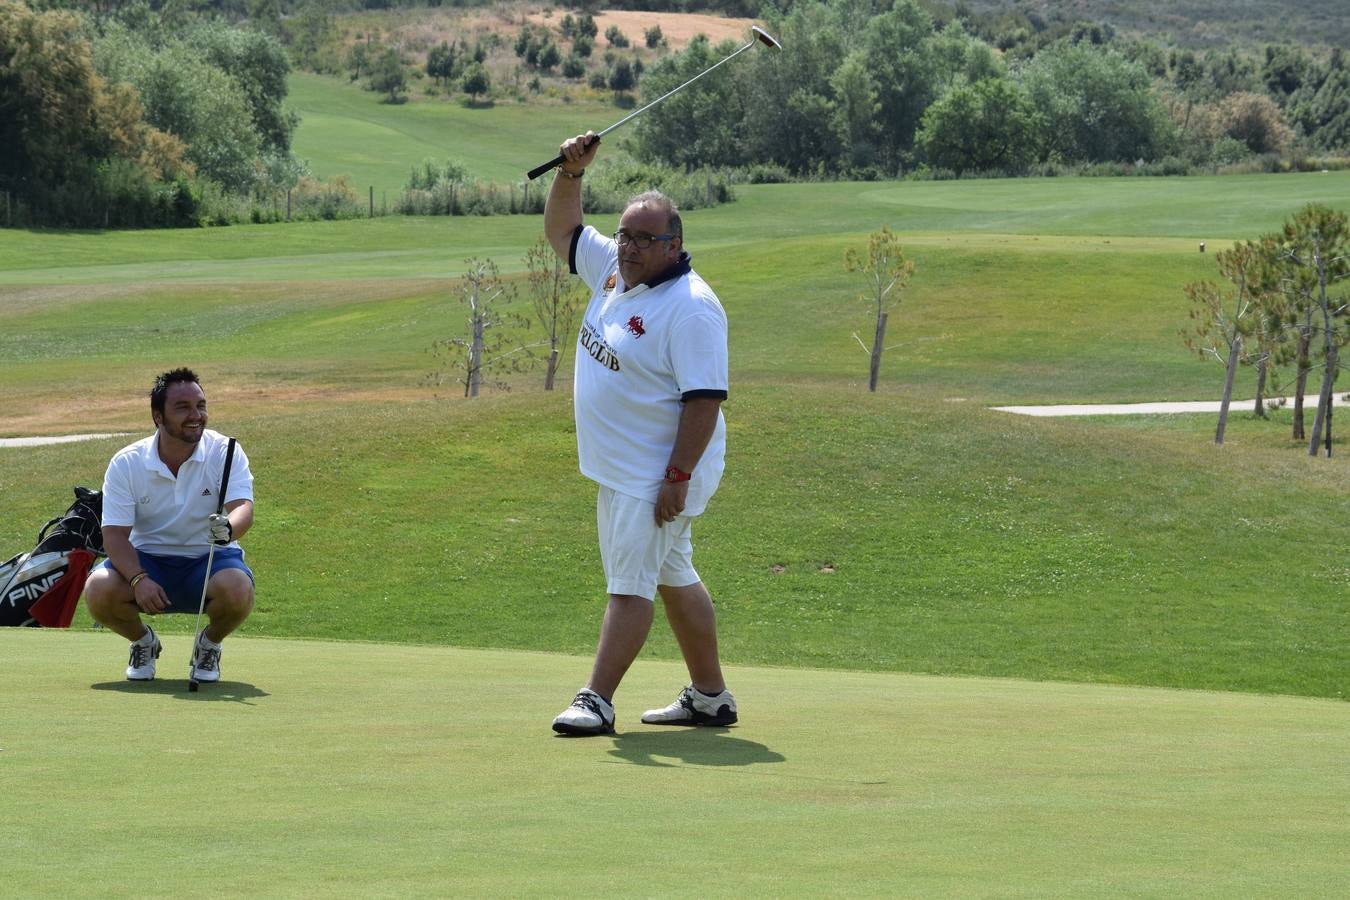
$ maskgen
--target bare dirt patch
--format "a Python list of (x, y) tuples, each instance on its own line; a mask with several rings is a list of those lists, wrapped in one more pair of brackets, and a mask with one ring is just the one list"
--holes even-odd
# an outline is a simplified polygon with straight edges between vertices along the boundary
[[(730, 18), (707, 14), (612, 10), (595, 14), (594, 19), (598, 28), (597, 47), (607, 47), (603, 34), (612, 26), (616, 26), (634, 47), (645, 47), (644, 35), (647, 29), (659, 25), (663, 35), (671, 50), (682, 50), (697, 34), (705, 34), (714, 45), (724, 40), (744, 42), (750, 38), (750, 27), (756, 20), (745, 18)], [(528, 15), (529, 20), (556, 30), (562, 15), (556, 12), (551, 17), (539, 12)]]
[[(214, 408), (210, 426), (228, 431), (232, 419), (301, 407), (311, 409), (317, 406), (338, 412), (352, 404), (385, 405), (459, 395), (454, 383), (436, 393), (421, 385), (357, 389), (317, 384), (237, 384), (211, 389), (210, 402)], [(103, 398), (95, 405), (82, 398), (23, 398), (33, 402), (17, 404), (28, 408), (19, 412), (0, 411), (0, 437), (47, 437), (96, 432), (126, 432), (143, 437), (154, 430), (144, 393), (129, 393), (116, 398)]]
[[(567, 11), (555, 8), (548, 10), (535, 6), (514, 6), (502, 5), (489, 10), (464, 11), (452, 9), (420, 10), (417, 14), (390, 12), (381, 19), (384, 28), (400, 41), (405, 51), (421, 57), (430, 47), (443, 41), (463, 44), (495, 34), (504, 40), (508, 53), (524, 22), (545, 27), (558, 36), (561, 22)], [(753, 19), (724, 17), (711, 14), (608, 10), (593, 15), (598, 31), (596, 49), (603, 52), (609, 46), (604, 37), (606, 30), (614, 25), (629, 40), (631, 47), (646, 52), (645, 31), (658, 24), (670, 51), (681, 51), (697, 34), (704, 34), (715, 44), (725, 40), (743, 42), (749, 39)], [(354, 31), (349, 37), (352, 42), (358, 39)]]

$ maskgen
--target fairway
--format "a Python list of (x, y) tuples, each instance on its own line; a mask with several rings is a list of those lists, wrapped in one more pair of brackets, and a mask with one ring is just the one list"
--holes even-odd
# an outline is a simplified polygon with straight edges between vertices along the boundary
[(233, 638), (227, 644), (224, 682), (189, 695), (183, 674), (188, 639), (168, 637), (157, 682), (131, 685), (120, 678), (125, 644), (109, 634), (7, 630), (1, 634), (0, 765), (7, 787), (0, 837), (8, 849), (6, 894), (27, 897), (106, 896), (183, 896), (203, 889), (235, 896), (302, 897), (625, 895), (660, 896), (1335, 896), (1344, 885), (1350, 710), (1337, 701), (1102, 686), (740, 667), (728, 671), (743, 719), (730, 729), (663, 729), (636, 723), (642, 708), (666, 703), (685, 677), (676, 663), (639, 662), (618, 696), (618, 734), (589, 740), (556, 737), (547, 724), (585, 676), (588, 659), (546, 654), (387, 645)]
[(625, 112), (606, 102), (513, 104), (509, 101), (480, 109), (455, 101), (416, 96), (407, 104), (389, 105), (377, 94), (345, 81), (303, 72), (293, 72), (288, 79), (290, 93), (287, 101), (302, 117), (294, 137), (294, 153), (323, 181), (346, 175), (362, 202), (373, 187), (377, 208), (386, 200), (391, 206), (408, 183), (410, 171), (427, 160), (463, 165), (474, 178), (500, 183), (523, 182), (527, 170), (553, 156), (562, 140), (620, 117)]

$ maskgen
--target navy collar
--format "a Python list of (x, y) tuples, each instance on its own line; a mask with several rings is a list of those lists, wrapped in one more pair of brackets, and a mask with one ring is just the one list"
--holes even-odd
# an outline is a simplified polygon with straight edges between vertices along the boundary
[(681, 277), (691, 272), (691, 256), (687, 250), (681, 250), (676, 262), (656, 277), (645, 283), (650, 288), (654, 288), (665, 282)]

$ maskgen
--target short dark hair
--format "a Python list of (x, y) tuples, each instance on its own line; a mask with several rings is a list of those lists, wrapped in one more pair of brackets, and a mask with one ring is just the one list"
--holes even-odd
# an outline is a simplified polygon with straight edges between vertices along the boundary
[(200, 385), (200, 381), (193, 371), (185, 367), (180, 367), (157, 376), (150, 392), (150, 401), (152, 416), (156, 413), (163, 415), (165, 407), (167, 392), (171, 385), (177, 383), (195, 383)]

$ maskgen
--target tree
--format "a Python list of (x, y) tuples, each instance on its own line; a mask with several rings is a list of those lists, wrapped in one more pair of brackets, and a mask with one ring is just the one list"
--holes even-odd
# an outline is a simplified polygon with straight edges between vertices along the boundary
[(372, 46), (369, 40), (364, 42), (358, 41), (352, 46), (347, 56), (347, 66), (350, 71), (350, 81), (358, 81), (366, 74), (370, 73), (372, 62)]
[(35, 12), (22, 4), (0, 2), (0, 188), (24, 204), (35, 221), (42, 224), (104, 225), (109, 224), (178, 224), (141, 215), (155, 188), (193, 175), (182, 140), (147, 125), (141, 95), (131, 83), (110, 83), (96, 71), (91, 46), (82, 35), (79, 17), (67, 12)]
[(1247, 92), (1238, 92), (1225, 97), (1218, 106), (1219, 126), (1228, 136), (1242, 142), (1255, 154), (1283, 154), (1292, 143), (1294, 136), (1278, 106), (1270, 97)]
[[(733, 158), (707, 162), (714, 165), (743, 165), (749, 163), (775, 163), (802, 175), (837, 171), (850, 149), (840, 142), (837, 130), (836, 105), (830, 78), (847, 57), (851, 41), (858, 40), (840, 26), (841, 11), (815, 3), (797, 5), (783, 23), (780, 38), (793, 52), (746, 54), (730, 72), (705, 78), (702, 82), (718, 80), (717, 90), (727, 95), (727, 103), (709, 107), (705, 115), (714, 121), (719, 141), (731, 151)], [(887, 91), (869, 53), (865, 67), (878, 91), (876, 101), (880, 106), (874, 161), (889, 174), (895, 156), (885, 99)], [(734, 48), (729, 42), (719, 46), (711, 61), (721, 58)]]
[(1287, 267), (1282, 281), (1286, 291), (1306, 310), (1309, 337), (1321, 337), (1323, 376), (1316, 415), (1309, 442), (1309, 456), (1316, 456), (1324, 433), (1326, 455), (1331, 456), (1331, 427), (1333, 388), (1339, 365), (1339, 352), (1350, 340), (1350, 297), (1345, 293), (1333, 293), (1339, 282), (1350, 277), (1350, 232), (1345, 214), (1320, 204), (1309, 204), (1287, 222), (1278, 238), (1280, 244), (1278, 257)]
[(443, 86), (448, 86), (455, 74), (456, 62), (456, 49), (445, 40), (428, 51), (425, 68), (427, 74)]
[(830, 77), (830, 84), (836, 99), (832, 121), (848, 163), (853, 169), (872, 165), (879, 157), (878, 147), (881, 131), (878, 121), (880, 110), (879, 91), (874, 78), (868, 69), (865, 54), (856, 50), (845, 59)]
[[(705, 78), (701, 78), (636, 120), (636, 130), (640, 154), (646, 160), (663, 162), (675, 168), (689, 169), (705, 166), (740, 165), (743, 161), (732, 121), (739, 121), (745, 99), (736, 89), (736, 82), (724, 75), (726, 66)], [(706, 36), (697, 35), (682, 52), (664, 57), (650, 68), (643, 78), (644, 91), (653, 96), (659, 96), (684, 83), (717, 62), (722, 47), (712, 48)]]
[[(532, 362), (529, 346), (514, 343), (511, 330), (524, 331), (530, 326), (527, 319), (504, 309), (515, 297), (515, 290), (500, 279), (497, 266), (492, 260), (466, 259), (467, 271), (458, 288), (459, 297), (468, 308), (468, 334), (433, 342), (432, 353), (443, 365), (427, 379), (436, 386), (442, 384), (452, 372), (456, 381), (464, 385), (464, 397), (469, 398), (478, 396), (485, 377), (526, 370)], [(509, 384), (499, 381), (488, 384), (509, 391)]]
[(967, 171), (1001, 171), (1017, 174), (1038, 157), (1041, 125), (1038, 115), (1025, 95), (1016, 85), (1004, 79), (988, 78), (972, 84), (958, 84), (925, 111), (916, 142), (932, 166), (953, 170), (958, 176)]
[(1189, 314), (1191, 327), (1182, 333), (1186, 346), (1203, 358), (1214, 358), (1225, 364), (1225, 377), (1218, 421), (1214, 442), (1223, 445), (1236, 370), (1243, 355), (1244, 337), (1252, 332), (1261, 318), (1266, 295), (1265, 285), (1271, 283), (1267, 270), (1271, 261), (1269, 248), (1257, 242), (1236, 243), (1231, 250), (1218, 253), (1214, 256), (1220, 273), (1232, 286), (1230, 290), (1207, 280), (1186, 284), (1184, 291), (1192, 304)]
[(554, 68), (561, 60), (561, 53), (557, 45), (552, 40), (547, 40), (540, 49), (536, 62), (537, 67), (542, 71), (547, 72)]
[(1082, 44), (1050, 47), (1035, 56), (1019, 80), (1045, 123), (1046, 149), (1061, 159), (1093, 162), (1126, 161), (1158, 158), (1172, 143), (1171, 124), (1143, 67), (1113, 51)]
[(283, 104), (288, 92), (287, 82), (290, 65), (285, 49), (276, 37), (256, 31), (231, 27), (218, 23), (207, 23), (194, 28), (187, 36), (186, 44), (200, 53), (204, 61), (225, 73), (236, 83), (247, 102), (252, 120), (264, 150), (287, 154), (291, 145), (291, 136), (298, 123), (298, 116), (284, 109)]
[(53, 186), (83, 166), (97, 151), (98, 138), (94, 126), (93, 107), (102, 83), (93, 70), (89, 44), (79, 37), (80, 19), (68, 12), (36, 13), (20, 3), (0, 3), (0, 188), (25, 196), (39, 186)]
[(870, 236), (866, 260), (855, 249), (849, 248), (845, 254), (845, 271), (850, 272), (862, 272), (867, 284), (867, 290), (863, 297), (874, 308), (876, 319), (873, 345), (869, 349), (855, 332), (854, 337), (870, 356), (869, 391), (876, 391), (889, 309), (900, 303), (901, 296), (915, 270), (914, 264), (905, 259), (898, 237), (885, 226)]
[(614, 92), (616, 99), (635, 87), (637, 82), (632, 64), (628, 59), (621, 57), (614, 62), (610, 70), (607, 85)]
[(392, 104), (402, 102), (402, 95), (407, 86), (407, 73), (400, 54), (397, 48), (389, 47), (382, 52), (374, 65), (369, 84), (371, 90), (387, 94), (386, 102)]
[(644, 38), (645, 44), (648, 49), (655, 49), (661, 46), (665, 40), (662, 30), (658, 23), (644, 30)]
[(104, 61), (113, 78), (134, 84), (140, 94), (147, 123), (180, 139), (186, 146), (186, 156), (199, 172), (233, 194), (246, 193), (254, 186), (264, 142), (256, 127), (247, 95), (234, 77), (206, 61), (198, 51), (182, 43), (173, 43), (157, 51), (138, 41), (122, 45)]
[(471, 99), (475, 99), (480, 95), (487, 95), (491, 89), (491, 84), (489, 76), (485, 68), (481, 63), (475, 62), (465, 70), (462, 81), (462, 88), (465, 93), (469, 94)]
[(561, 73), (564, 77), (572, 79), (579, 79), (585, 76), (586, 70), (585, 64), (580, 57), (574, 53), (570, 53), (562, 62)]
[(608, 43), (613, 47), (617, 49), (623, 49), (629, 47), (629, 41), (617, 25), (610, 25), (605, 32), (605, 36)]
[(554, 252), (547, 239), (542, 238), (528, 249), (525, 260), (528, 272), (530, 289), (538, 320), (547, 332), (550, 351), (547, 362), (544, 388), (547, 392), (553, 389), (555, 377), (562, 355), (561, 344), (563, 339), (572, 332), (577, 312), (584, 297), (572, 281), (567, 261)]

